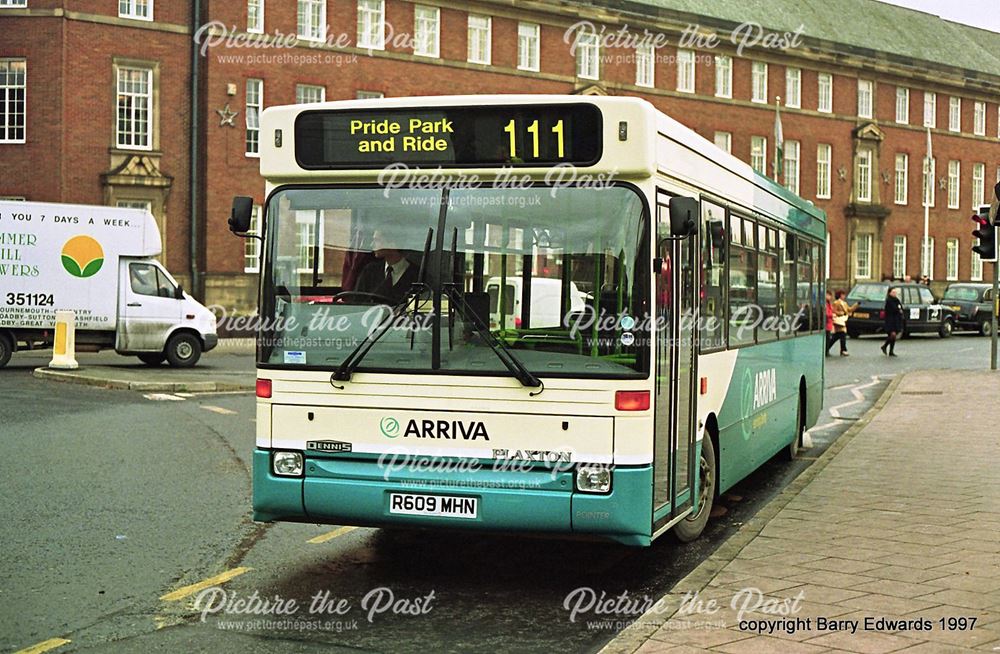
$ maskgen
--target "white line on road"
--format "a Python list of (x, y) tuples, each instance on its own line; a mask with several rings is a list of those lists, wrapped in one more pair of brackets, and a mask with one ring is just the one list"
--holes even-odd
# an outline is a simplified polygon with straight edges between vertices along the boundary
[(183, 401), (186, 399), (177, 395), (164, 393), (149, 393), (142, 396), (148, 400), (155, 401)]
[(866, 389), (878, 384), (881, 381), (878, 375), (873, 375), (870, 382), (852, 387), (851, 392), (855, 399), (830, 408), (829, 411), (831, 416), (837, 419), (841, 417), (840, 409), (857, 404), (865, 400), (862, 390)]
[(201, 405), (201, 408), (210, 411), (220, 414), (225, 415), (234, 415), (238, 412), (221, 407), (210, 405)]

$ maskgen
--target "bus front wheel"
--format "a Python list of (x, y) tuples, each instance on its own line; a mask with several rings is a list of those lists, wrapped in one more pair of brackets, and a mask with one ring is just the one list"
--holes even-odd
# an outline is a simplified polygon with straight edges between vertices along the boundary
[(4, 332), (0, 331), (0, 368), (4, 367), (9, 361), (14, 350), (13, 339)]
[(712, 509), (715, 491), (716, 465), (714, 447), (711, 437), (706, 433), (702, 440), (699, 464), (699, 498), (698, 509), (696, 513), (687, 517), (675, 525), (672, 530), (676, 539), (683, 543), (691, 542), (699, 537), (707, 524)]

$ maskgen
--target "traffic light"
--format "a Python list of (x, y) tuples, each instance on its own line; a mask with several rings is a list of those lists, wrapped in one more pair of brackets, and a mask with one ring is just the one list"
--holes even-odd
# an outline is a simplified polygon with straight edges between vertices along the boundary
[(997, 262), (997, 247), (996, 234), (997, 228), (991, 223), (990, 216), (990, 211), (988, 207), (984, 207), (985, 211), (981, 210), (980, 214), (974, 214), (971, 218), (976, 223), (977, 229), (972, 232), (972, 235), (979, 240), (979, 244), (972, 248), (975, 253), (977, 253), (982, 261)]

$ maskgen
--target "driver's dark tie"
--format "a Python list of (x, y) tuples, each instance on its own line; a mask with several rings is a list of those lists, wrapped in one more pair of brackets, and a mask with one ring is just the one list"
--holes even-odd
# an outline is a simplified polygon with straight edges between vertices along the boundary
[(386, 273), (384, 283), (384, 287), (387, 289), (392, 289), (393, 284), (392, 271), (393, 270), (391, 266), (386, 266)]

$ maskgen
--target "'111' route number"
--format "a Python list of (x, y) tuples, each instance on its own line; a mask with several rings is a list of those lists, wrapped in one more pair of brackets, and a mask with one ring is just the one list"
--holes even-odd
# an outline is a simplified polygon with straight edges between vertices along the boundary
[[(564, 158), (564, 143), (563, 120), (561, 119), (551, 128), (551, 132), (557, 136), (556, 144), (557, 148), (557, 158)], [(536, 119), (528, 126), (527, 131), (532, 137), (532, 157), (537, 158), (540, 156), (539, 144), (539, 121)], [(509, 133), (510, 147), (510, 155), (513, 159), (518, 156), (516, 152), (516, 131), (515, 120), (511, 119), (504, 128), (504, 132)]]

